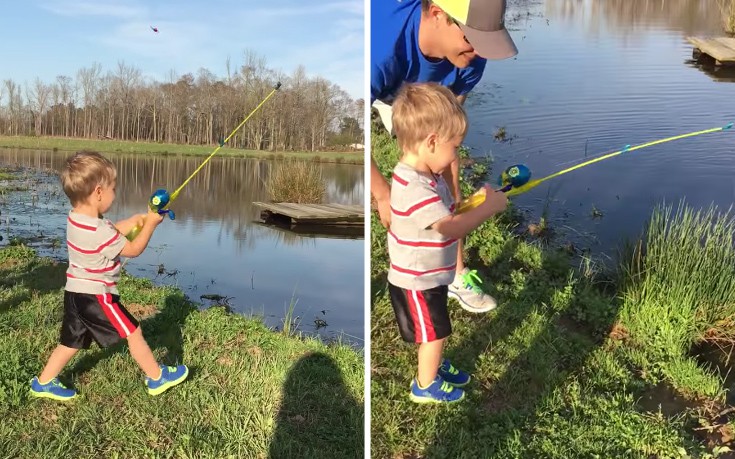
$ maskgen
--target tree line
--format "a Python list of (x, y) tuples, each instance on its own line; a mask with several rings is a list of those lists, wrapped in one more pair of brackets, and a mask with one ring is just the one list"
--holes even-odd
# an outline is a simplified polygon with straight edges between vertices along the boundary
[(134, 66), (119, 61), (116, 68), (105, 73), (99, 63), (78, 70), (74, 78), (62, 74), (49, 84), (37, 77), (33, 83), (20, 84), (11, 79), (4, 79), (0, 88), (0, 134), (70, 137), (203, 145), (215, 144), (226, 137), (271, 91), (278, 81), (282, 83), (280, 90), (228, 141), (228, 146), (247, 149), (278, 151), (316, 151), (332, 146), (363, 143), (363, 99), (354, 100), (337, 85), (321, 77), (308, 77), (303, 66), (299, 66), (290, 76), (268, 67), (264, 58), (251, 52), (246, 52), (243, 65), (232, 72), (230, 62), (226, 62), (227, 75), (221, 78), (204, 68), (177, 77), (173, 71), (166, 82), (150, 81)]

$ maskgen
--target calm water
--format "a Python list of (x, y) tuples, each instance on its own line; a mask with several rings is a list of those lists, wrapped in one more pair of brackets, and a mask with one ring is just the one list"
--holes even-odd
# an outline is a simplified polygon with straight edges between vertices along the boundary
[[(735, 70), (721, 71), (697, 66), (692, 60), (692, 47), (686, 40), (686, 35), (723, 35), (718, 8), (714, 0), (548, 0), (519, 8), (510, 29), (520, 51), (516, 59), (488, 63), (485, 76), (467, 105), (471, 123), (467, 141), (475, 156), (493, 155), (495, 174), (514, 163), (526, 163), (536, 179), (583, 161), (589, 157), (657, 139), (720, 126), (735, 120)], [(675, 204), (682, 198), (696, 208), (714, 203), (725, 209), (732, 204), (735, 191), (735, 129), (667, 143), (618, 156), (554, 179), (513, 200), (538, 222), (548, 196), (553, 227), (566, 239), (598, 253), (612, 254), (623, 238), (639, 235), (656, 204), (664, 201)], [(506, 127), (508, 142), (494, 141), (494, 134), (499, 126)], [(602, 212), (603, 218), (592, 218), (593, 207)]]
[[(144, 254), (127, 262), (126, 269), (133, 274), (148, 277), (161, 284), (177, 285), (196, 302), (204, 294), (217, 294), (232, 298), (229, 303), (234, 311), (264, 316), (267, 325), (280, 328), (287, 307), (293, 296), (297, 299), (295, 314), (300, 317), (302, 331), (332, 338), (342, 334), (357, 345), (362, 345), (363, 334), (364, 240), (302, 236), (257, 224), (258, 212), (251, 202), (269, 200), (264, 184), (274, 163), (266, 160), (222, 158), (215, 157), (185, 188), (173, 205), (176, 216), (174, 222), (166, 219), (157, 230)], [(49, 239), (57, 236), (63, 243), (69, 204), (55, 175), (35, 174), (16, 184), (30, 185), (31, 191), (0, 197), (2, 246), (8, 243), (8, 233), (26, 237), (44, 235), (36, 245), (44, 254), (62, 258), (67, 257), (65, 243), (57, 249), (50, 248)], [(117, 199), (108, 215), (113, 221), (144, 211), (151, 192), (160, 187), (174, 191), (204, 158), (146, 157), (131, 155), (108, 155), (118, 168)], [(351, 165), (323, 165), (323, 173), (328, 185), (326, 203), (363, 204), (363, 167)], [(60, 170), (67, 154), (60, 152), (0, 149), (0, 166), (20, 166), (37, 170)], [(326, 321), (327, 326), (316, 329), (316, 318)], [(38, 194), (35, 206), (33, 189)]]

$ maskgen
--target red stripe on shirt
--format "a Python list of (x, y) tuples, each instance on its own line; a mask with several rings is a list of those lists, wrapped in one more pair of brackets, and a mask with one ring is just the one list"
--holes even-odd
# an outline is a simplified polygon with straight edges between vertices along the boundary
[(400, 267), (396, 265), (391, 263), (391, 268), (401, 273), (418, 276), (442, 272), (450, 271), (456, 269), (456, 263), (450, 266), (424, 271), (418, 271)]
[(406, 186), (408, 185), (408, 181), (402, 178), (395, 174), (393, 174), (393, 179), (398, 183), (404, 186)]
[(86, 254), (93, 254), (100, 253), (103, 249), (117, 241), (122, 234), (118, 233), (108, 241), (104, 243), (95, 249), (91, 250), (86, 250), (78, 247), (71, 243), (72, 242), (67, 241), (67, 245), (74, 250), (81, 253)]
[(72, 224), (74, 226), (81, 229), (89, 231), (96, 231), (97, 228), (79, 223), (73, 220), (69, 217), (68, 218), (68, 222)]
[(434, 196), (418, 203), (412, 206), (405, 211), (399, 211), (392, 207), (391, 206), (391, 211), (395, 214), (399, 216), (409, 216), (418, 210), (433, 203), (440, 202), (441, 198), (438, 196)]
[(82, 278), (74, 276), (68, 273), (66, 274), (67, 278), (68, 278), (93, 282), (101, 283), (109, 287), (116, 286), (116, 283), (112, 282), (108, 282), (100, 280)]
[(444, 248), (449, 246), (453, 244), (458, 241), (456, 239), (452, 239), (444, 241), (411, 241), (403, 240), (397, 237), (393, 232), (389, 230), (388, 234), (393, 237), (396, 242), (400, 245), (415, 247), (438, 248)]
[(103, 273), (107, 272), (112, 271), (117, 268), (120, 264), (119, 260), (111, 266), (107, 268), (97, 269), (91, 269), (85, 268), (71, 264), (75, 268), (82, 269), (87, 272), (92, 273)]

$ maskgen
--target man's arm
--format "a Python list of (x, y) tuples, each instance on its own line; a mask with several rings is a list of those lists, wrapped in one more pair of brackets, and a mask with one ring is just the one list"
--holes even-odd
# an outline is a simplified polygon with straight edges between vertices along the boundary
[(380, 171), (374, 159), (371, 154), (371, 193), (376, 201), (381, 223), (385, 227), (389, 227), (391, 215), (390, 206), (390, 187), (387, 181)]

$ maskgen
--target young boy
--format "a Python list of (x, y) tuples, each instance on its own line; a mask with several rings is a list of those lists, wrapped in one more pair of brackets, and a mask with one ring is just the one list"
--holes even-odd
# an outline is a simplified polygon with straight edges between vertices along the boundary
[(461, 105), (449, 89), (436, 83), (405, 84), (394, 101), (392, 118), (394, 131), (403, 155), (394, 170), (391, 188), (391, 224), (387, 235), (390, 264), (388, 277), (391, 300), (402, 339), (418, 344), (418, 373), (411, 386), (410, 399), (418, 403), (438, 403), (455, 402), (464, 399), (463, 387), (470, 382), (470, 375), (455, 368), (448, 360), (442, 360), (443, 342), (452, 332), (447, 308), (448, 286), (454, 279), (457, 259), (457, 242), (492, 216), (505, 210), (507, 203), (504, 193), (485, 187), (486, 199), (481, 205), (463, 214), (454, 215), (455, 201), (442, 173), (457, 159), (457, 151), (467, 131), (467, 118)]
[[(69, 158), (61, 176), (62, 186), (72, 205), (67, 222), (67, 241), (69, 260), (64, 298), (64, 315), (61, 328), (60, 345), (54, 350), (40, 376), (32, 378), (30, 391), (33, 396), (68, 401), (76, 396), (76, 392), (60, 383), (57, 376), (79, 349), (89, 349), (92, 339), (102, 348), (108, 347), (123, 339), (127, 339), (131, 354), (145, 374), (149, 394), (157, 395), (185, 380), (189, 369), (183, 365), (172, 367), (159, 365), (143, 337), (138, 321), (120, 304), (117, 286), (121, 271), (120, 256), (137, 257), (144, 251), (154, 231), (164, 217), (150, 210), (147, 214), (139, 214), (115, 224), (101, 216), (111, 208), (115, 198), (116, 167), (99, 153), (82, 151)], [(139, 223), (143, 225), (139, 234), (132, 242), (123, 237)]]

